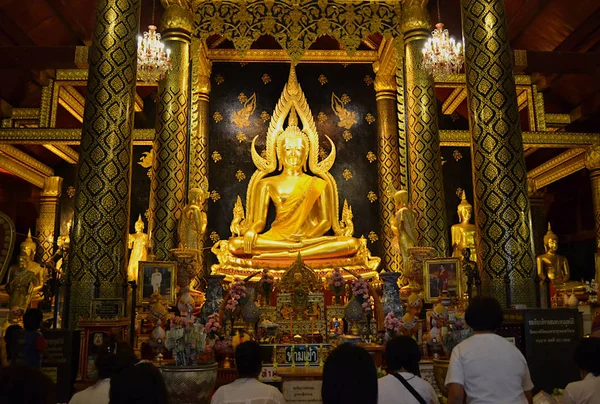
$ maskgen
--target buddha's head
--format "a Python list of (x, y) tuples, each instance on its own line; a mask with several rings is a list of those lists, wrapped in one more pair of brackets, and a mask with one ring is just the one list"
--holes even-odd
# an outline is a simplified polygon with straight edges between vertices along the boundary
[(544, 245), (546, 252), (550, 252), (555, 253), (558, 249), (558, 236), (552, 231), (550, 223), (548, 223), (548, 230), (543, 240), (544, 241)]
[(22, 255), (26, 256), (29, 260), (33, 260), (35, 255), (36, 247), (37, 247), (31, 236), (31, 232), (30, 230), (27, 237), (20, 245), (20, 255)]
[(472, 216), (472, 210), (473, 208), (471, 204), (467, 201), (466, 197), (466, 193), (463, 191), (462, 193), (460, 205), (459, 203), (457, 210), (460, 222), (469, 222), (469, 221)]
[(394, 195), (394, 200), (396, 204), (397, 207), (403, 206), (407, 206), (409, 197), (408, 192), (405, 190), (398, 190)]
[(141, 218), (141, 214), (140, 216), (139, 214), (138, 219), (135, 224), (135, 231), (138, 233), (144, 232), (143, 231), (145, 227), (143, 220)]
[(288, 126), (283, 133), (280, 134), (277, 139), (277, 147), (276, 152), (280, 170), (285, 167), (294, 168), (302, 167), (305, 172), (309, 148), (309, 141), (308, 137), (298, 126), (298, 119), (294, 108), (292, 107), (288, 121)]
[(199, 205), (203, 203), (209, 196), (209, 192), (200, 188), (192, 188), (189, 192), (188, 199), (189, 203), (193, 205)]

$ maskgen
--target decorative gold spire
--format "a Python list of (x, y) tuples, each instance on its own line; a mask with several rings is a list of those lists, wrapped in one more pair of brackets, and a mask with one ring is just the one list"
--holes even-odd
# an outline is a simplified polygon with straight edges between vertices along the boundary
[(292, 106), (290, 112), (290, 114), (288, 120), (288, 126), (298, 126), (298, 117), (296, 112), (294, 106)]
[(142, 219), (141, 216), (141, 214), (139, 214), (138, 219), (135, 224), (136, 226), (142, 224), (140, 225), (145, 226), (145, 224)]

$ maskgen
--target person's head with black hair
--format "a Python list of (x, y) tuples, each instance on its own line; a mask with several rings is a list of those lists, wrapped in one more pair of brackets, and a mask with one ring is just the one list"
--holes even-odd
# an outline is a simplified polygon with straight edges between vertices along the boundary
[(235, 353), (235, 361), (238, 372), (239, 378), (256, 378), (260, 374), (262, 367), (262, 360), (260, 346), (256, 341), (246, 341), (237, 346)]
[(55, 386), (51, 379), (39, 370), (31, 367), (13, 366), (9, 366), (0, 370), (0, 402), (14, 404), (52, 404), (56, 403), (55, 396)]
[(117, 344), (115, 351), (115, 368), (114, 372), (117, 373), (124, 369), (131, 367), (138, 363), (139, 361), (135, 354), (135, 352), (131, 346), (126, 342), (121, 342)]
[(419, 367), (419, 362), (421, 358), (421, 354), (418, 346), (415, 340), (406, 336), (397, 336), (388, 341), (385, 347), (385, 356), (388, 372), (391, 373), (403, 370), (411, 373), (420, 376)]
[(20, 325), (14, 324), (7, 327), (4, 337), (6, 349), (7, 357), (8, 361), (12, 359), (14, 348), (17, 344), (19, 332), (20, 332), (24, 329)]
[(581, 373), (582, 379), (590, 373), (595, 376), (600, 376), (600, 338), (592, 337), (582, 339), (576, 349), (574, 355), (575, 362)]
[(111, 378), (110, 386), (109, 401), (110, 404), (168, 404), (168, 399), (166, 386), (162, 375), (158, 369), (150, 363), (141, 363), (123, 370)]
[(103, 349), (97, 354), (94, 364), (98, 374), (98, 378), (99, 380), (110, 378), (114, 374), (116, 366), (116, 355), (107, 350)]
[(325, 362), (323, 370), (323, 382), (321, 392), (323, 404), (377, 404), (377, 399), (378, 388), (377, 381), (377, 371), (374, 363), (368, 352), (364, 349), (355, 345), (346, 343), (339, 346), (330, 353)]
[(36, 331), (40, 329), (43, 319), (43, 313), (39, 309), (35, 308), (28, 308), (23, 317), (23, 321), (24, 327), (26, 331)]
[(502, 325), (504, 317), (502, 308), (497, 300), (491, 297), (485, 296), (476, 296), (472, 300), (465, 313), (465, 322), (476, 332), (494, 332)]

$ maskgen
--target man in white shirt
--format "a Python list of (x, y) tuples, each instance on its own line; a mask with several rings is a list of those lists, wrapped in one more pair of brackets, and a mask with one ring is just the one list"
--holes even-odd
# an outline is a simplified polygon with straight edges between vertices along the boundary
[(592, 338), (584, 338), (580, 343), (575, 352), (575, 362), (581, 373), (582, 380), (568, 384), (564, 391), (562, 399), (562, 404), (600, 404), (600, 338)]
[(283, 395), (275, 387), (264, 384), (258, 381), (257, 378), (261, 371), (262, 363), (260, 348), (259, 344), (253, 341), (247, 341), (242, 343), (236, 348), (235, 357), (236, 366), (238, 373), (238, 379), (231, 383), (220, 387), (212, 397), (211, 404), (286, 404)]
[(501, 326), (503, 319), (503, 311), (498, 301), (490, 297), (478, 296), (472, 300), (465, 314), (465, 319), (468, 325), (474, 330), (475, 334), (455, 347), (452, 352), (445, 384), (449, 391), (448, 396), (448, 404), (462, 404), (466, 396), (466, 404), (531, 404), (533, 400), (531, 391), (534, 387), (531, 380), (527, 363), (520, 351), (512, 344), (493, 332)]
[(421, 398), (427, 404), (439, 404), (436, 393), (432, 386), (426, 381), (419, 377), (419, 363), (421, 356), (419, 348), (417, 344), (412, 338), (403, 336), (393, 338), (386, 344), (385, 353), (388, 375), (378, 379), (378, 404), (392, 404), (396, 403), (409, 404), (419, 404), (419, 400), (414, 395), (397, 377), (403, 378)]
[(98, 381), (92, 386), (74, 395), (69, 402), (69, 404), (109, 404), (110, 379), (117, 365), (117, 360), (115, 354), (103, 351), (97, 355), (95, 362), (95, 366), (98, 376)]

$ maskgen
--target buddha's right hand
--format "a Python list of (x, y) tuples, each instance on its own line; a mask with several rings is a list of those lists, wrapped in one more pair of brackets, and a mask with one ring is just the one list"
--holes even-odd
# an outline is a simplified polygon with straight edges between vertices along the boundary
[(248, 230), (244, 235), (244, 253), (247, 254), (251, 254), (255, 243), (257, 238), (257, 234), (256, 232), (252, 230)]

